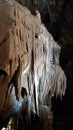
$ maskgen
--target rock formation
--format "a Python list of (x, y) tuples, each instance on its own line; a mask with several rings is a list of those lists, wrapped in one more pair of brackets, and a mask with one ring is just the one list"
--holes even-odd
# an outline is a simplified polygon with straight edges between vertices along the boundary
[[(65, 96), (63, 98), (62, 102), (58, 100), (60, 99), (55, 98), (55, 99), (53, 107), (54, 114), (57, 115), (57, 111), (60, 115), (59, 116), (59, 120), (60, 125), (59, 128), (55, 128), (58, 129), (60, 129), (60, 126), (62, 126), (61, 122), (63, 123), (63, 129), (73, 129), (73, 126), (71, 122), (73, 122), (73, 107), (72, 103), (73, 99), (73, 79), (72, 81), (73, 75), (73, 71), (72, 67), (73, 63), (72, 56), (73, 58), (73, 1), (71, 0), (38, 0), (26, 0), (23, 2), (24, 0), (18, 0), (21, 4), (25, 5), (34, 13), (37, 8), (41, 14), (42, 21), (45, 25), (49, 31), (53, 36), (56, 42), (57, 40), (58, 42), (58, 43), (61, 47), (60, 61), (60, 65), (61, 65), (66, 75), (67, 79), (67, 84)], [(60, 118), (65, 118), (64, 122), (61, 121), (60, 122)], [(65, 117), (60, 117), (62, 116), (67, 116)], [(70, 120), (70, 116), (71, 114), (71, 118)], [(68, 123), (66, 122), (68, 119)], [(57, 123), (56, 119), (55, 119), (55, 120)], [(62, 110), (62, 114), (61, 112)], [(58, 120), (58, 116), (57, 118)], [(55, 117), (56, 118), (56, 115)], [(71, 128), (68, 128), (69, 127)]]
[[(37, 17), (37, 15), (32, 15), (30, 11), (25, 7), (23, 7), (13, 0), (14, 1), (8, 0), (0, 0), (0, 118), (1, 122), (0, 127), (11, 117), (19, 118), (22, 114), (21, 114), (23, 110), (25, 117), (28, 123), (31, 119), (31, 113), (34, 113), (37, 117), (37, 114), (40, 118), (41, 114), (41, 109), (44, 110), (43, 106), (45, 106), (49, 107), (50, 105), (50, 99), (54, 94), (59, 95), (61, 96), (65, 94), (66, 84), (66, 78), (64, 73), (62, 69), (59, 64), (60, 47), (54, 40), (52, 36), (41, 22), (40, 17)], [(23, 96), (21, 95), (22, 87), (26, 90), (26, 93), (24, 92)], [(24, 122), (23, 121), (22, 125), (26, 123)]]

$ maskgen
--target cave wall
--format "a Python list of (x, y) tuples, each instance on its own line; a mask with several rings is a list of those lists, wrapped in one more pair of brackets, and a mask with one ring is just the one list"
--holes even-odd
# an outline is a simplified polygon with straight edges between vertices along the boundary
[[(64, 70), (65, 73), (67, 78), (67, 87), (66, 91), (65, 96), (64, 95), (62, 102), (59, 98), (54, 97), (53, 106), (53, 110), (55, 115), (58, 115), (55, 118), (56, 123), (58, 120), (59, 122), (58, 127), (55, 126), (55, 129), (64, 129), (69, 130), (73, 129), (73, 124), (72, 126), (73, 120), (73, 104), (72, 106), (73, 98), (73, 65), (73, 1), (71, 0), (44, 0), (34, 0), (33, 2), (31, 1), (33, 8), (36, 7), (34, 11), (34, 8), (32, 11), (31, 6), (30, 4), (30, 6), (22, 1), (23, 0), (19, 0), (19, 1), (21, 4), (25, 4), (27, 7), (31, 9), (32, 13), (37, 9), (40, 11), (41, 15), (42, 21), (45, 25), (47, 28), (51, 33), (56, 41), (58, 41), (58, 43), (61, 47), (60, 62), (60, 64)], [(58, 116), (59, 114), (59, 117), (57, 121), (56, 120)], [(26, 0), (28, 4), (30, 2)], [(34, 1), (34, 5), (33, 4)], [(68, 124), (70, 125), (67, 125)]]
[[(36, 0), (32, 1), (26, 0), (28, 1), (18, 0), (18, 2), (26, 6), (30, 9), (33, 14), (36, 14), (36, 10), (40, 10), (39, 11), (41, 15), (42, 21), (53, 36), (56, 41), (58, 41), (58, 44), (60, 44), (61, 48), (60, 63), (65, 72), (65, 73), (67, 77), (67, 87), (65, 96), (62, 103), (60, 102), (58, 102), (62, 104), (60, 108), (62, 107), (63, 112), (65, 112), (64, 104), (67, 102), (66, 107), (72, 101), (73, 97), (73, 84), (72, 80), (73, 74), (72, 68), (73, 62), (72, 56), (73, 48), (73, 14), (73, 4), (72, 0), (66, 0), (68, 1), (62, 0), (57, 1), (55, 0), (49, 0), (51, 1), (46, 0), (40, 1)], [(25, 40), (26, 44), (27, 44), (27, 41), (30, 45), (30, 41), (34, 40), (34, 38), (35, 36), (35, 40), (37, 43), (37, 36), (39, 28), (40, 21), (37, 20), (39, 19), (33, 18), (33, 17), (28, 9), (25, 8), (26, 11), (23, 11), (26, 13), (21, 13), (23, 9), (24, 8), (19, 5), (20, 11), (17, 9), (15, 11), (16, 16), (15, 17), (13, 13), (10, 15), (9, 13), (8, 18), (8, 20), (4, 19), (2, 20), (6, 20), (8, 26), (3, 25), (3, 21), (0, 26), (7, 27), (9, 28), (0, 28), (1, 41), (2, 41), (3, 36), (7, 36), (9, 35), (3, 35), (6, 34), (7, 34), (6, 30), (10, 28), (10, 31), (12, 25), (12, 30), (9, 34), (13, 42), (12, 46), (10, 46), (11, 52), (9, 59), (6, 54), (8, 54), (8, 52), (4, 45), (2, 50), (6, 50), (6, 53), (3, 54), (1, 58), (3, 60), (2, 58), (5, 57), (7, 59), (5, 63), (2, 60), (1, 66), (4, 63), (4, 66), (7, 71), (7, 72), (10, 76), (11, 71), (9, 72), (5, 65), (10, 63), (11, 66), (11, 56), (12, 58), (13, 63), (12, 67), (12, 71), (14, 74), (14, 72), (13, 68), (17, 68), (19, 61), (20, 58), (17, 58), (19, 57), (22, 57), (22, 59), (26, 59), (26, 58), (29, 59), (29, 58), (27, 58), (27, 54), (26, 50), (30, 52), (31, 44), (29, 48), (28, 49), (27, 45), (24, 45), (21, 47), (16, 46), (16, 49), (20, 50), (18, 51), (14, 51), (15, 47), (14, 41), (16, 36), (20, 38), (17, 38), (19, 43), (22, 41), (22, 45)], [(24, 22), (26, 30), (25, 35), (27, 38), (24, 39), (21, 35), (21, 33), (22, 35), (24, 30), (21, 28), (25, 28), (23, 26), (23, 22)], [(23, 49), (23, 46), (25, 46), (25, 50), (24, 54), (26, 52), (25, 57), (22, 53), (21, 49)], [(4, 17), (7, 11), (5, 11), (5, 13), (0, 7), (0, 14), (1, 12), (1, 11), (4, 12)], [(25, 23), (22, 17), (25, 16), (26, 18)], [(6, 37), (5, 38), (3, 42), (5, 42), (7, 45), (6, 41)], [(2, 15), (0, 15), (0, 19), (2, 19), (2, 18), (3, 13)], [(25, 65), (28, 64), (30, 63), (21, 63)], [(67, 109), (67, 113), (68, 111), (68, 110), (72, 112), (72, 110)], [(11, 18), (8, 22), (9, 17), (11, 17)], [(7, 8), (6, 10), (10, 10), (10, 7), (9, 9)], [(32, 37), (31, 34), (33, 34), (34, 37)], [(71, 105), (70, 105), (71, 109), (73, 106)], [(22, 27), (19, 25), (22, 24)], [(22, 23), (21, 20), (18, 19), (22, 19)], [(13, 51), (15, 52), (13, 55)], [(6, 78), (4, 81), (7, 80)], [(36, 32), (33, 31), (36, 30)], [(25, 68), (25, 67), (26, 66), (22, 67)], [(6, 88), (6, 86), (3, 87)], [(0, 3), (1, 5), (1, 0)], [(28, 17), (30, 16), (31, 18)], [(33, 29), (30, 28), (32, 27)], [(30, 57), (30, 55), (28, 56), (29, 57)], [(5, 92), (6, 94), (6, 89)], [(14, 7), (16, 8), (18, 7)], [(12, 11), (13, 12), (13, 8)], [(15, 27), (16, 25), (16, 29)], [(35, 25), (35, 29), (34, 27)], [(3, 32), (3, 34), (1, 33)], [(23, 58), (24, 56), (25, 58)], [(24, 60), (23, 62), (25, 62)], [(18, 102), (17, 100), (16, 102)], [(15, 19), (16, 18), (16, 21)], [(29, 22), (30, 21), (32, 22)], [(36, 22), (33, 22), (34, 21)], [(17, 54), (17, 57), (16, 56)], [(11, 67), (10, 68), (11, 70)]]
[[(43, 129), (48, 129), (48, 116), (50, 109), (50, 100), (54, 93), (61, 96), (65, 94), (66, 84), (66, 78), (64, 73), (62, 69), (59, 64), (60, 47), (54, 40), (52, 36), (41, 22), (41, 16), (39, 12), (37, 13), (40, 15), (32, 15), (32, 13), (25, 7), (23, 7), (19, 4), (13, 0), (14, 1), (8, 0), (1, 0), (0, 3), (0, 20), (0, 31), (0, 60), (0, 91), (0, 120), (1, 122), (0, 127), (2, 127), (3, 123), (7, 123), (9, 118), (12, 117), (16, 117), (17, 119), (18, 124), (22, 124), (25, 128), (25, 119), (26, 121), (26, 125), (29, 121), (31, 117), (33, 121), (34, 115), (38, 118), (40, 117), (43, 122)], [(21, 94), (22, 86), (26, 92), (26, 94), (24, 91), (23, 97)]]

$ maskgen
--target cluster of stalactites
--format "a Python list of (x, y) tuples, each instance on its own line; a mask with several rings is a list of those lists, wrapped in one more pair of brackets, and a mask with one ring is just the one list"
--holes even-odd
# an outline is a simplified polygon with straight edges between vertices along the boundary
[(42, 23), (40, 26), (39, 36), (38, 34), (38, 40), (42, 42), (39, 42), (39, 46), (37, 42), (33, 46), (31, 56), (31, 64), (29, 68), (27, 73), (23, 75), (22, 76), (22, 84), (27, 90), (28, 95), (30, 95), (32, 104), (31, 106), (33, 111), (38, 113), (39, 115), (39, 106), (44, 105), (48, 105), (50, 104), (50, 100), (49, 100), (54, 94), (59, 95), (60, 95), (61, 99), (63, 97), (61, 96), (65, 94), (66, 84), (66, 77), (63, 70), (62, 69), (59, 64), (60, 47), (54, 40), (52, 36), (47, 30), (44, 26)]

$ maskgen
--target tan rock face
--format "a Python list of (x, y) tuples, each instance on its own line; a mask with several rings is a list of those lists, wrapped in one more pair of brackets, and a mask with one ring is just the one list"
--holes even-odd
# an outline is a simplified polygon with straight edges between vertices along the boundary
[[(31, 15), (30, 11), (26, 8), (21, 7), (19, 4), (14, 1), (2, 0), (0, 2), (0, 78), (0, 87), (1, 91), (0, 98), (0, 106), (2, 107), (5, 102), (6, 95), (9, 88), (8, 89), (8, 84), (14, 84), (15, 88), (15, 92), (17, 99), (19, 99), (21, 91), (21, 74), (24, 70), (26, 72), (28, 69), (31, 63), (31, 53), (32, 47), (34, 43), (35, 38), (35, 34), (37, 35), (38, 31), (39, 33), (39, 28), (40, 22), (38, 18), (36, 16), (35, 18)], [(5, 72), (7, 77), (5, 77), (5, 80), (4, 83), (2, 77), (4, 76), (3, 72)]]
[[(4, 3), (0, 5), (0, 13), (2, 13), (2, 15), (0, 15), (1, 22), (0, 23), (1, 27), (0, 25), (0, 37), (1, 35), (0, 42), (0, 60), (1, 58), (0, 63), (0, 69), (2, 69), (6, 71), (10, 77), (12, 77), (19, 64), (19, 59), (23, 62), (24, 66), (23, 68), (24, 68), (27, 66), (28, 62), (29, 61), (25, 60), (25, 61), (20, 59), (21, 56), (22, 58), (22, 59), (26, 59), (28, 57), (27, 54), (28, 56), (26, 48), (26, 34), (24, 24), (24, 13), (19, 9), (13, 5), (12, 6), (7, 3), (5, 5)], [(4, 49), (4, 53), (2, 53), (3, 51)], [(24, 57), (25, 54), (25, 58), (22, 57)]]
[[(0, 106), (2, 109), (0, 110), (0, 114), (1, 112), (5, 114), (5, 113), (8, 108), (8, 115), (11, 114), (19, 112), (21, 110), (19, 110), (22, 104), (21, 97), (20, 98), (22, 86), (23, 87), (27, 90), (27, 95), (25, 99), (24, 97), (24, 108), (25, 106), (25, 101), (27, 98), (28, 104), (28, 109), (27, 107), (28, 115), (29, 115), (31, 110), (36, 113), (38, 114), (40, 113), (39, 109), (39, 105), (48, 104), (49, 100), (46, 100), (46, 96), (47, 94), (47, 99), (52, 96), (55, 93), (61, 95), (65, 93), (66, 83), (66, 79), (65, 75), (63, 71), (59, 65), (59, 58), (60, 48), (55, 42), (52, 36), (47, 30), (43, 24), (41, 24), (41, 20), (38, 16), (33, 16), (30, 11), (26, 8), (21, 6), (17, 3), (13, 1), (3, 0), (4, 1), (1, 0), (0, 5), (0, 56), (0, 93), (1, 91), (0, 98)], [(2, 101), (1, 99), (1, 95), (3, 96)], [(29, 97), (30, 95), (30, 99), (29, 101)], [(19, 101), (16, 100), (18, 99)]]

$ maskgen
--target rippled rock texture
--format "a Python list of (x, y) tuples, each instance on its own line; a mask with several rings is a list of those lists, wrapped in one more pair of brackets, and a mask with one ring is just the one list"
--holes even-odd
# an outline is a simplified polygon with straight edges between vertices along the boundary
[[(47, 119), (48, 121), (48, 115), (50, 104), (51, 98), (54, 94), (59, 95), (60, 95), (60, 97), (65, 94), (66, 84), (66, 78), (64, 73), (62, 69), (59, 64), (60, 48), (60, 47), (54, 40), (52, 36), (47, 30), (45, 26), (41, 23), (41, 17), (39, 12), (37, 12), (37, 15), (32, 15), (30, 11), (25, 7), (23, 7), (13, 0), (14, 1), (8, 0), (0, 0), (0, 117), (1, 124), (0, 128), (4, 124), (8, 122), (9, 118), (13, 117), (16, 121), (16, 128), (14, 129), (28, 129), (31, 125), (29, 124), (33, 124), (37, 121), (35, 120), (40, 121), (38, 128), (40, 128), (41, 121), (43, 121), (43, 129), (48, 129), (48, 125), (49, 124), (44, 121), (44, 116), (46, 121)], [(33, 128), (31, 126), (31, 129), (36, 129), (34, 125)]]
[[(60, 115), (59, 114), (60, 119), (63, 113), (63, 117), (64, 115), (66, 116), (64, 121), (65, 123), (65, 125), (62, 121), (58, 123), (60, 123), (62, 122), (65, 128), (62, 129), (73, 129), (73, 126), (71, 125), (73, 121), (73, 107), (72, 103), (73, 99), (73, 68), (72, 70), (73, 62), (73, 1), (71, 0), (40, 0), (30, 0), (30, 3), (29, 0), (25, 0), (24, 4), (23, 1), (24, 0), (18, 0), (20, 3), (25, 5), (29, 8), (31, 9), (32, 13), (34, 13), (36, 9), (40, 11), (41, 15), (42, 21), (53, 36), (55, 41), (58, 41), (58, 43), (61, 47), (60, 61), (60, 65), (61, 65), (66, 75), (67, 79), (67, 87), (65, 96), (62, 101), (62, 102), (58, 100), (58, 104), (57, 102), (57, 98), (56, 101), (55, 99), (54, 106), (56, 105), (58, 106), (53, 108), (53, 109), (55, 116), (58, 111)], [(66, 120), (70, 121), (68, 122), (69, 126), (67, 125)], [(70, 120), (70, 116), (71, 114), (71, 118)], [(32, 4), (32, 9), (31, 7)], [(60, 129), (59, 127), (58, 129)], [(29, 3), (31, 4), (28, 4)], [(62, 113), (61, 112), (62, 110)], [(62, 127), (62, 124), (61, 125)]]
[[(68, 62), (70, 57), (71, 60), (73, 48), (73, 4), (72, 0), (39, 0), (41, 1), (37, 0), (32, 0), (34, 1), (30, 0), (31, 1), (27, 0), (18, 0), (20, 3), (28, 7), (32, 12), (33, 13), (35, 13), (36, 10), (40, 10), (39, 11), (41, 15), (42, 21), (45, 25), (47, 28), (51, 33), (56, 41), (58, 41), (58, 42), (61, 46), (62, 47), (61, 64), (64, 67)], [(68, 53), (69, 51), (69, 55)]]

